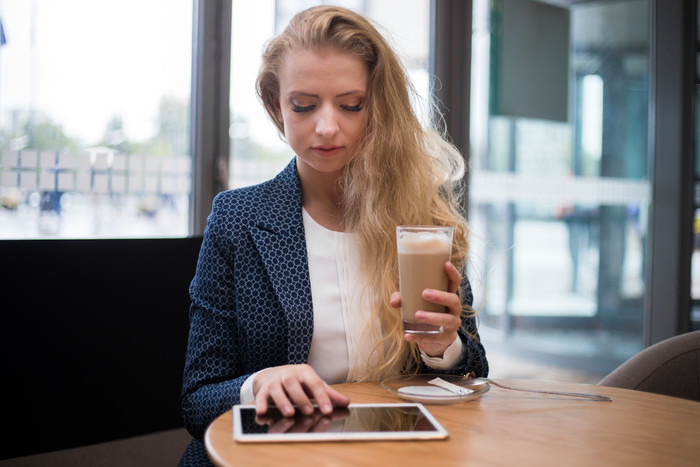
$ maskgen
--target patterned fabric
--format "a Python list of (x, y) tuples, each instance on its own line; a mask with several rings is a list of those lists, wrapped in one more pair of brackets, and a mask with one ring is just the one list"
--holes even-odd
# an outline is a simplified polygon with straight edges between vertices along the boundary
[(178, 467), (214, 467), (213, 463), (210, 459), (206, 451), (205, 445), (200, 441), (194, 438), (188, 446), (181, 460), (178, 465)]
[[(201, 441), (208, 425), (217, 417), (239, 402), (240, 387), (249, 375), (264, 368), (288, 364), (306, 363), (313, 331), (313, 311), (302, 214), (300, 183), (294, 159), (276, 178), (256, 186), (223, 192), (216, 196), (207, 224), (194, 279), (190, 286), (190, 330), (185, 364), (181, 405), (184, 424), (195, 440), (183, 459), (183, 465), (197, 465), (194, 454), (188, 459), (188, 453), (201, 454)], [(465, 351), (463, 364), (449, 372), (463, 374), (472, 371), (481, 376), (489, 374), (483, 346), (460, 331)], [(475, 319), (464, 319), (465, 328), (476, 335)], [(468, 304), (472, 299), (471, 290), (466, 279), (463, 285)]]

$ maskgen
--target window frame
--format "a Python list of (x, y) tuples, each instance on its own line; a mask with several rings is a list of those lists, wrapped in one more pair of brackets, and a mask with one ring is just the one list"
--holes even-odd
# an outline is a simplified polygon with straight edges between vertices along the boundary
[(648, 346), (675, 335), (691, 331), (691, 272), (694, 185), (694, 117), (695, 56), (697, 45), (696, 3), (684, 0), (651, 0), (652, 39), (649, 163), (651, 167), (653, 199), (650, 211), (647, 273), (645, 301), (644, 344)]
[(193, 0), (193, 11), (192, 84), (191, 97), (191, 128), (192, 186), (190, 202), (190, 236), (202, 236), (206, 226), (206, 220), (211, 210), (213, 200), (217, 193), (227, 189), (228, 180), (229, 128), (230, 123), (229, 109), (231, 48), (231, 28), (232, 0)]

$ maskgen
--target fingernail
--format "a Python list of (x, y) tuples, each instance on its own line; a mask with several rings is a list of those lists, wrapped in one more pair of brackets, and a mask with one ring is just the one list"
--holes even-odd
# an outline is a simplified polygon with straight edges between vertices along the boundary
[(332, 412), (332, 406), (329, 404), (326, 404), (322, 405), (321, 409), (324, 414), (328, 414)]

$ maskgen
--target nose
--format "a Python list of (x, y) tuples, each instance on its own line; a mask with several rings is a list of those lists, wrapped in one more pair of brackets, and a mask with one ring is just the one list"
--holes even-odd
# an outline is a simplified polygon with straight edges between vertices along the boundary
[(339, 127), (335, 112), (333, 108), (323, 107), (318, 115), (318, 119), (316, 123), (316, 133), (321, 136), (328, 138), (333, 136), (338, 133)]

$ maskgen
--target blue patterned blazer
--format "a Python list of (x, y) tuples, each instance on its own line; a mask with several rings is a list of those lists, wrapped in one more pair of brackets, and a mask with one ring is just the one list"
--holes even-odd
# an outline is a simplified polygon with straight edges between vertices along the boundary
[[(185, 426), (194, 437), (201, 440), (208, 425), (218, 416), (239, 402), (240, 386), (250, 374), (268, 367), (287, 364), (306, 363), (313, 331), (313, 312), (302, 211), (300, 184), (294, 159), (276, 178), (259, 185), (220, 193), (215, 199), (207, 225), (195, 275), (190, 287), (191, 304), (189, 337), (185, 364), (181, 406)], [(465, 351), (463, 363), (451, 372), (464, 374), (471, 371), (484, 377), (488, 372), (488, 366), (482, 345), (461, 333)], [(476, 334), (475, 319), (465, 319), (465, 328)], [(465, 296), (471, 303), (471, 291), (465, 279)]]

